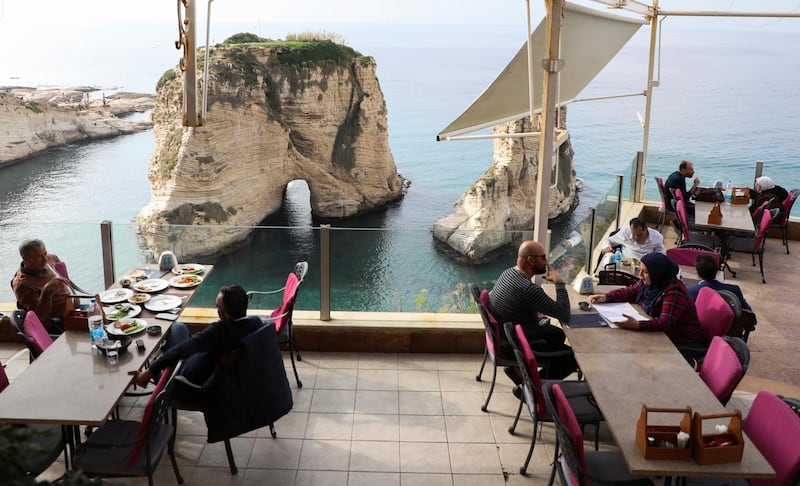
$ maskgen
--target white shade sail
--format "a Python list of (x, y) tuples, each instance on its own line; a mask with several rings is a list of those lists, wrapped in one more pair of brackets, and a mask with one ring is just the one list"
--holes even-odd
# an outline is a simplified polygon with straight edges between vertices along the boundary
[[(619, 16), (577, 5), (565, 3), (561, 37), (561, 57), (565, 61), (560, 77), (559, 103), (565, 103), (574, 99), (617, 53), (646, 21)], [(502, 123), (530, 116), (528, 66), (527, 48), (524, 42), (517, 54), (486, 90), (456, 119), (437, 135), (438, 140), (471, 132)], [(531, 35), (534, 64), (534, 111), (541, 111), (541, 99), (544, 72), (540, 63), (544, 57), (547, 19), (543, 19)]]

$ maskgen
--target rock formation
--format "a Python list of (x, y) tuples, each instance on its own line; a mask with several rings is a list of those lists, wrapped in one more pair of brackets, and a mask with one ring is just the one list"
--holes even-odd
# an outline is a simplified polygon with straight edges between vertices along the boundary
[[(538, 137), (528, 138), (494, 138), (493, 164), (468, 190), (455, 204), (452, 212), (436, 221), (433, 228), (434, 238), (471, 263), (482, 263), (490, 260), (496, 251), (522, 238), (521, 231), (532, 231), (534, 224), (536, 188), (538, 169)], [(567, 212), (572, 208), (576, 196), (575, 175), (572, 165), (573, 152), (567, 134), (558, 151), (559, 169), (555, 186), (550, 192), (548, 215), (551, 220)], [(526, 119), (502, 124), (493, 128), (493, 133), (511, 133), (530, 132), (530, 119)], [(562, 117), (566, 117), (566, 110), (562, 110)]]
[(112, 137), (150, 129), (150, 121), (128, 121), (117, 117), (134, 112), (143, 112), (153, 107), (154, 99), (152, 95), (128, 93), (118, 93), (99, 99), (91, 100), (88, 95), (95, 88), (82, 88), (38, 90), (34, 88), (2, 88), (0, 92), (0, 156), (0, 165), (28, 157), (49, 148), (77, 141)]
[(403, 196), (403, 180), (397, 171), (388, 143), (387, 108), (375, 73), (375, 61), (343, 46), (325, 46), (339, 53), (348, 52), (347, 56), (304, 57), (286, 43), (261, 42), (244, 45), (231, 44), (214, 47), (210, 54), (207, 119), (201, 128), (182, 127), (182, 75), (168, 76), (157, 94), (157, 103), (153, 113), (156, 147), (150, 162), (151, 201), (138, 215), (143, 243), (154, 253), (170, 248), (180, 259), (213, 254), (246, 238), (253, 227), (280, 209), (287, 183), (300, 178), (309, 184), (312, 214), (319, 218), (343, 218), (378, 209)]

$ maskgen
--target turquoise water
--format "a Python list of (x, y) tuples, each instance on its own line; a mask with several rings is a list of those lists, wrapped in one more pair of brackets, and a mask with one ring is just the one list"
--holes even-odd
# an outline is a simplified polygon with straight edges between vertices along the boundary
[[(454, 202), (491, 165), (491, 141), (435, 142), (435, 134), (461, 112), (499, 72), (523, 42), (519, 27), (485, 26), (389, 26), (342, 25), (313, 27), (342, 33), (359, 52), (375, 57), (389, 112), (390, 142), (399, 172), (412, 182), (405, 200), (384, 211), (343, 223), (333, 236), (333, 309), (416, 310), (419, 303), (436, 310), (444, 303), (439, 300), (463, 282), (490, 280), (514, 261), (511, 254), (489, 265), (471, 266), (456, 265), (435, 248), (430, 232), (433, 222), (450, 211)], [(744, 31), (665, 31), (660, 82), (654, 97), (646, 195), (657, 200), (652, 175), (668, 175), (684, 157), (693, 161), (704, 183), (731, 179), (737, 185), (751, 184), (755, 160), (765, 160), (765, 172), (786, 188), (800, 187), (795, 144), (800, 128), (800, 94), (796, 88), (800, 72), (800, 59), (789, 52), (800, 40), (800, 32), (786, 33), (758, 24)], [(98, 223), (106, 218), (121, 226), (116, 229), (118, 272), (140, 262), (132, 229), (126, 227), (149, 198), (147, 163), (154, 146), (152, 132), (56, 149), (0, 171), (4, 191), (0, 195), (0, 275), (12, 275), (17, 264), (16, 247), (21, 238), (42, 237), (50, 248), (69, 262), (73, 278), (85, 287), (100, 288)], [(98, 26), (88, 34), (65, 33), (64, 45), (73, 46), (50, 65), (31, 62), (36, 43), (9, 54), (0, 70), (0, 83), (15, 76), (14, 84), (70, 85), (91, 84), (107, 89), (152, 92), (159, 75), (178, 61), (179, 53), (171, 48), (173, 26), (143, 25), (136, 33), (124, 32), (115, 55), (108, 50), (115, 26)], [(300, 297), (300, 308), (318, 308), (317, 233), (312, 229), (302, 185), (291, 188), (299, 195), (292, 208), (269, 225), (291, 222), (302, 227), (291, 231), (259, 230), (244, 246), (214, 260), (218, 267), (194, 304), (210, 305), (219, 284), (237, 282), (249, 288), (278, 287), (296, 259), (309, 259), (312, 271)], [(641, 146), (642, 130), (635, 113), (644, 111), (643, 97), (570, 105), (568, 121), (575, 153), (575, 171), (587, 182), (576, 217), (583, 215), (613, 184), (613, 175), (623, 172)], [(648, 31), (641, 31), (580, 97), (601, 96), (641, 91), (645, 83)], [(304, 29), (298, 26), (261, 26), (260, 36), (277, 37)], [(247, 27), (219, 25), (212, 36), (218, 41)], [(0, 285), (0, 302), (12, 299), (9, 287)]]

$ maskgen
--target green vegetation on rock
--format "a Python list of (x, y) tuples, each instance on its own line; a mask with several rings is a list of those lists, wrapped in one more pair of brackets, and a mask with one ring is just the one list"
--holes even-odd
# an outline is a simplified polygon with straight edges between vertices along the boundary
[(168, 82), (176, 78), (177, 76), (175, 69), (166, 70), (157, 83), (156, 92), (157, 92)]
[(276, 40), (266, 39), (250, 33), (238, 33), (223, 41), (222, 46), (252, 45), (275, 49), (275, 60), (277, 64), (289, 66), (316, 67), (329, 62), (338, 65), (345, 65), (355, 58), (365, 58), (362, 54), (348, 46), (335, 42), (342, 39), (336, 34), (323, 32), (318, 34), (311, 33), (297, 34), (292, 34), (286, 37), (293, 40)]

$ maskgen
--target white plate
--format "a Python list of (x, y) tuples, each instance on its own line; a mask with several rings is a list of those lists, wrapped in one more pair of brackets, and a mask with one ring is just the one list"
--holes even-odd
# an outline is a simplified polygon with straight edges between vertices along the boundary
[(145, 331), (148, 325), (147, 321), (143, 319), (131, 319), (129, 322), (138, 324), (140, 326), (135, 331), (127, 333), (117, 328), (114, 324), (110, 324), (106, 326), (106, 332), (109, 334), (121, 336), (130, 336), (135, 335), (141, 332)]
[(144, 304), (144, 307), (149, 310), (155, 312), (163, 312), (181, 306), (183, 302), (182, 298), (172, 295), (156, 295), (149, 301)]
[(140, 292), (157, 292), (162, 290), (168, 287), (169, 283), (165, 280), (161, 279), (149, 279), (134, 283), (132, 287), (133, 289)]
[(132, 295), (132, 296), (128, 298), (128, 302), (132, 303), (133, 304), (141, 304), (146, 302), (150, 300), (151, 299), (151, 295), (150, 294), (142, 293), (136, 293)]
[(201, 284), (203, 280), (201, 276), (195, 275), (180, 275), (175, 277), (174, 277), (169, 280), (169, 285), (176, 288), (189, 288), (197, 286)]
[(171, 271), (177, 275), (189, 274), (198, 275), (203, 273), (206, 268), (202, 265), (194, 263), (190, 263), (188, 264), (184, 264), (176, 265)]
[(113, 305), (104, 307), (104, 311), (107, 319), (111, 321), (122, 319), (131, 318), (136, 316), (141, 312), (142, 308), (138, 305), (127, 303), (116, 304), (122, 306), (127, 306), (128, 310), (127, 314), (117, 317), (110, 317), (114, 314), (122, 310)]
[(130, 289), (124, 288), (113, 288), (100, 293), (99, 295), (101, 302), (107, 304), (111, 304), (123, 302), (127, 300), (132, 296), (134, 292)]

